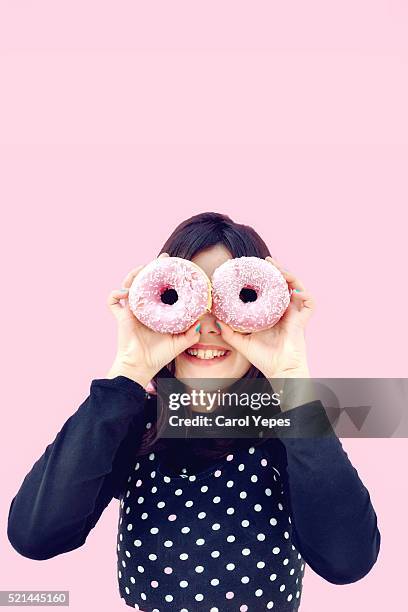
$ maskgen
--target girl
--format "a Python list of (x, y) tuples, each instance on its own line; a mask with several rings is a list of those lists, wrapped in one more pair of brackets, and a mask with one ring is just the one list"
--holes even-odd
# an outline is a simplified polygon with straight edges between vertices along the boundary
[[(159, 438), (169, 411), (156, 393), (158, 378), (263, 378), (309, 377), (304, 330), (315, 304), (299, 279), (271, 258), (267, 246), (253, 229), (216, 212), (196, 215), (179, 225), (162, 248), (160, 257), (177, 256), (192, 260), (211, 277), (213, 270), (229, 258), (254, 255), (272, 262), (280, 269), (292, 291), (290, 305), (281, 320), (270, 330), (241, 335), (208, 313), (182, 335), (159, 334), (141, 324), (129, 309), (126, 292), (143, 265), (130, 271), (123, 281), (123, 290), (112, 291), (107, 302), (118, 324), (118, 352), (106, 377), (92, 380), (88, 397), (68, 420), (31, 469), (11, 503), (8, 520), (8, 538), (17, 552), (32, 559), (47, 559), (80, 547), (113, 497), (120, 501), (117, 546), (119, 592), (125, 603), (143, 612), (248, 611), (275, 610), (291, 612), (299, 609), (306, 563), (328, 582), (344, 585), (364, 578), (376, 561), (380, 546), (380, 534), (370, 496), (333, 431), (319, 438), (219, 439), (185, 439)], [(299, 432), (315, 419), (327, 419), (323, 404), (315, 398), (311, 385), (306, 396), (285, 412)], [(186, 349), (193, 347), (228, 351), (222, 360), (188, 356)]]

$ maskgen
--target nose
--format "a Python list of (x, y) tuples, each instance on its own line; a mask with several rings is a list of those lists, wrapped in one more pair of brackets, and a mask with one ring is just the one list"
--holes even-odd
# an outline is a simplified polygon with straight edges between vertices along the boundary
[(221, 335), (221, 332), (215, 323), (216, 321), (216, 317), (210, 313), (206, 313), (198, 319), (201, 324), (200, 334), (210, 334)]

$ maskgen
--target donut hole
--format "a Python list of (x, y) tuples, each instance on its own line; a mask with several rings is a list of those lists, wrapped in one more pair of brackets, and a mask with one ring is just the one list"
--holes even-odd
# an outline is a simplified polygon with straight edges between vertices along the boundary
[(257, 297), (257, 293), (255, 289), (251, 287), (247, 286), (246, 286), (241, 289), (239, 296), (242, 302), (247, 303), (256, 301)]
[(162, 302), (166, 304), (172, 305), (173, 304), (178, 301), (178, 296), (177, 292), (174, 288), (168, 287), (161, 292), (161, 293), (160, 297)]

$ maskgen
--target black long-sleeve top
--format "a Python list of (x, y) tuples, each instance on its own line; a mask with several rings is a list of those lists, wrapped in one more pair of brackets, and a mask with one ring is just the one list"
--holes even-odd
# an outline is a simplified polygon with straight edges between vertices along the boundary
[[(112, 498), (118, 499), (117, 570), (119, 591), (126, 604), (145, 612), (208, 610), (212, 612), (274, 610), (292, 612), (299, 609), (305, 564), (332, 584), (344, 584), (357, 581), (368, 573), (377, 559), (381, 538), (370, 496), (334, 432), (319, 438), (269, 438), (260, 446), (244, 445), (218, 460), (200, 465), (191, 460), (187, 444), (177, 441), (172, 459), (167, 453), (153, 452), (137, 455), (142, 437), (154, 420), (156, 398), (137, 383), (122, 375), (112, 379), (92, 379), (89, 396), (69, 418), (24, 479), (9, 508), (7, 535), (16, 552), (31, 559), (44, 560), (80, 547)], [(327, 418), (323, 405), (316, 399), (284, 413), (299, 430), (313, 419)]]

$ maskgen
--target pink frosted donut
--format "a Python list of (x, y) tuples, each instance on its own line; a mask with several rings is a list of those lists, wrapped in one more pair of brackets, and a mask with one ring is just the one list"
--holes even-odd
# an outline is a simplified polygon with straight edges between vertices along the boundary
[(244, 256), (227, 260), (214, 271), (211, 280), (212, 284), (213, 314), (220, 320), (231, 326), (235, 331), (244, 332), (253, 332), (267, 329), (275, 325), (283, 315), (290, 302), (290, 295), (288, 285), (283, 275), (273, 264), (261, 258)]
[(145, 325), (156, 332), (176, 334), (184, 332), (201, 316), (207, 311), (211, 310), (212, 301), (210, 280), (202, 269), (191, 261), (177, 257), (166, 257), (154, 260), (145, 266), (135, 277), (129, 290), (129, 306), (134, 315)]

